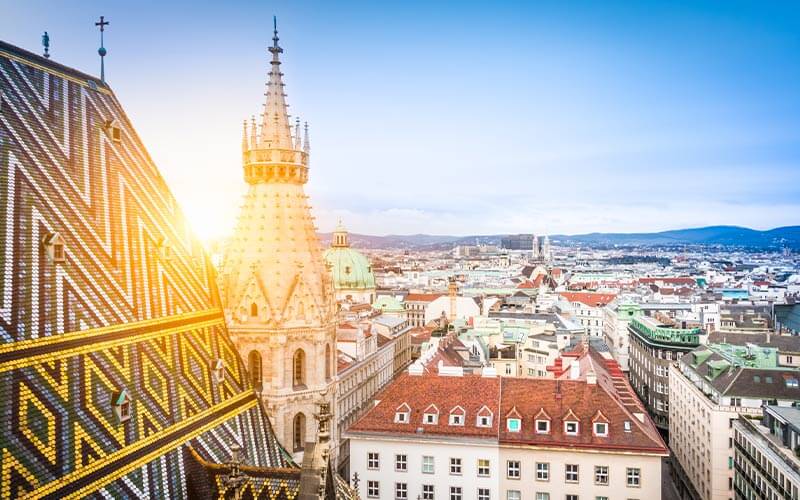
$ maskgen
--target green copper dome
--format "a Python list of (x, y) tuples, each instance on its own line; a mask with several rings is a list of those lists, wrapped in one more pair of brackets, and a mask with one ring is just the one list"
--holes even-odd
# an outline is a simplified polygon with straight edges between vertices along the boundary
[(363, 290), (376, 289), (375, 280), (369, 260), (361, 253), (349, 247), (347, 231), (342, 227), (340, 222), (334, 233), (331, 247), (324, 252), (324, 258), (331, 268), (333, 282), (336, 289), (355, 290)]

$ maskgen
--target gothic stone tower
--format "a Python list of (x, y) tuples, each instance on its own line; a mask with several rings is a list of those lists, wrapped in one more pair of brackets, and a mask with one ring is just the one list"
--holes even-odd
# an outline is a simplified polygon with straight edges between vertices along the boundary
[(244, 177), (248, 187), (234, 234), (225, 251), (220, 276), (220, 291), (229, 331), (267, 408), (278, 437), (287, 449), (300, 453), (306, 441), (315, 441), (317, 425), (314, 416), (322, 400), (332, 403), (335, 372), (335, 308), (333, 288), (303, 187), (308, 177), (309, 144), (307, 126), (301, 142), (299, 118), (293, 136), (287, 112), (279, 56), (282, 52), (276, 31), (269, 51), (272, 55), (264, 110), (259, 128), (253, 120), (249, 128), (245, 122), (242, 144)]

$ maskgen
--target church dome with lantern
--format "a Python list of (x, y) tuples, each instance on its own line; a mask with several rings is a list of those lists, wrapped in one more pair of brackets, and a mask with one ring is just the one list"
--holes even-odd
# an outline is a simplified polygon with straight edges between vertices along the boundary
[(337, 300), (361, 303), (371, 303), (375, 296), (375, 279), (370, 261), (363, 254), (350, 247), (348, 233), (340, 221), (334, 231), (331, 246), (324, 253), (324, 258), (328, 264), (330, 269)]

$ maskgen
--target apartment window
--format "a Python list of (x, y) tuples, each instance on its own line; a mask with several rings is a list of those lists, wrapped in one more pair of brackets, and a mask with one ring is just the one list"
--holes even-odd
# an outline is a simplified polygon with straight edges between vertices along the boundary
[(399, 472), (407, 472), (407, 454), (396, 454), (395, 457), (395, 470)]
[(578, 495), (572, 494), (567, 494), (565, 498), (567, 499), (565, 500), (579, 500), (579, 499)]
[(462, 462), (461, 458), (450, 458), (450, 475), (462, 475)]
[(434, 456), (422, 456), (422, 473), (429, 474), (434, 474)]
[(594, 433), (596, 436), (605, 437), (608, 435), (608, 427), (607, 423), (599, 422), (595, 422), (594, 425)]
[(480, 477), (490, 477), (490, 460), (486, 459), (478, 459), (477, 470), (477, 475)]
[(408, 490), (407, 483), (395, 483), (395, 496), (396, 500), (406, 500), (408, 497)]
[(539, 434), (548, 434), (550, 430), (550, 421), (548, 420), (536, 420), (536, 432)]
[(627, 468), (627, 487), (640, 487), (640, 468)]
[(462, 487), (452, 486), (449, 488), (450, 494), (450, 500), (462, 500)]
[(550, 500), (550, 494), (546, 492), (537, 492), (536, 495), (535, 500)]
[(477, 495), (477, 500), (490, 500), (490, 489), (488, 488), (478, 488)]
[(434, 500), (434, 485), (428, 484), (423, 484), (422, 487), (422, 500)]
[(521, 420), (517, 418), (508, 418), (507, 421), (507, 427), (508, 431), (513, 432), (519, 432), (521, 427)]
[(510, 479), (519, 479), (521, 474), (521, 465), (520, 461), (514, 460), (508, 460), (507, 463), (507, 477)]
[(600, 485), (608, 485), (609, 481), (609, 473), (608, 466), (595, 466), (595, 484)]
[(518, 490), (507, 490), (507, 500), (521, 500), (521, 492)]
[(564, 432), (568, 435), (572, 436), (576, 436), (578, 433), (578, 429), (579, 427), (578, 422), (574, 421), (566, 421), (564, 424)]
[(536, 462), (536, 479), (540, 481), (549, 481), (549, 463), (544, 463)]
[(511, 375), (512, 373), (511, 365), (510, 364), (506, 364), (505, 367), (505, 374), (507, 375)]
[(379, 498), (380, 494), (379, 481), (369, 480), (367, 483), (367, 498)]
[(606, 496), (597, 496), (596, 495), (595, 500), (608, 500), (608, 497)]
[(566, 464), (565, 469), (565, 478), (566, 482), (579, 482), (579, 466), (576, 464)]
[(371, 470), (375, 470), (379, 469), (379, 453), (375, 452), (369, 452), (368, 455), (367, 468)]

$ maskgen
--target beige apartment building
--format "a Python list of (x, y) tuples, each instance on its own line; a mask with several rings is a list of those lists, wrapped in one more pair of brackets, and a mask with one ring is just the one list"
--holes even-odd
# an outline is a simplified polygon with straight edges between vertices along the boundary
[(734, 497), (734, 445), (733, 424), (740, 417), (761, 418), (763, 403), (787, 406), (800, 399), (797, 370), (777, 366), (777, 349), (754, 346), (734, 346), (727, 344), (713, 344), (695, 349), (670, 367), (670, 408), (669, 429), (675, 482), (685, 498), (697, 498), (705, 500), (726, 500)]

